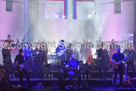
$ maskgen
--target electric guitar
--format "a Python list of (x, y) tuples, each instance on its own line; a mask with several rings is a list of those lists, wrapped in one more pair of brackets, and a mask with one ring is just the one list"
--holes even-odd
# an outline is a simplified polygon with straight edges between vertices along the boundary
[(67, 49), (63, 49), (65, 50), (61, 50), (58, 52), (57, 53), (58, 56), (62, 56)]
[(27, 63), (32, 61), (33, 60), (29, 61), (26, 61), (26, 62), (19, 65), (15, 65), (17, 66), (17, 70), (21, 71), (24, 67), (25, 69), (25, 64), (27, 64)]
[[(21, 71), (24, 67), (25, 69), (25, 64), (29, 63), (29, 62), (33, 61), (33, 57), (32, 56), (31, 60), (25, 62), (21, 64), (16, 64), (17, 70)], [(24, 59), (25, 61), (25, 56)]]
[(124, 62), (132, 56), (134, 55), (132, 54), (131, 54), (122, 60), (118, 62), (113, 63), (112, 61), (112, 66), (117, 69), (118, 69), (118, 65), (119, 65)]

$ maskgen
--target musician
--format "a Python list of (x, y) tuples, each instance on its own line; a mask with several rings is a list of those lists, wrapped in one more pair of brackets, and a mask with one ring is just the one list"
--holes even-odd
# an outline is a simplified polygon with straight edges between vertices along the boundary
[(129, 44), (127, 44), (127, 46), (125, 50), (124, 49), (123, 53), (126, 58), (129, 54)]
[(85, 51), (86, 63), (91, 64), (93, 63), (93, 60), (91, 47), (92, 43), (90, 42), (86, 42), (86, 47)]
[(86, 63), (85, 54), (85, 43), (82, 43), (81, 46), (80, 51), (81, 57), (81, 61), (85, 61), (83, 62)]
[(116, 43), (115, 39), (113, 39), (111, 40), (110, 51), (112, 51), (116, 52), (117, 43)]
[(10, 48), (10, 54), (12, 59), (13, 59), (14, 55), (14, 49), (12, 49), (11, 47), (15, 47), (17, 45), (13, 43), (13, 44), (11, 43), (15, 41), (11, 39), (11, 35), (8, 35), (6, 40), (3, 42), (8, 42), (9, 44), (8, 45)]
[(73, 52), (72, 45), (71, 43), (70, 43), (67, 50), (66, 51), (66, 60), (69, 61)]
[[(72, 71), (79, 71), (79, 66), (80, 68), (79, 63), (80, 62), (76, 59), (76, 55), (74, 54), (71, 55), (71, 61), (70, 59), (66, 66), (66, 68), (69, 68), (71, 72)], [(79, 74), (75, 74), (77, 72), (74, 72), (74, 77), (75, 76), (79, 77), (78, 78), (78, 87), (80, 84), (81, 80), (81, 76)], [(73, 74), (68, 74), (70, 75), (69, 79), (70, 77), (70, 82), (73, 81)]]
[(12, 70), (13, 70), (11, 57), (10, 53), (10, 49), (9, 44), (8, 42), (5, 42), (2, 49), (3, 63), (4, 63), (7, 76), (8, 78), (11, 73), (11, 77), (13, 77), (13, 73)]
[(66, 67), (70, 67), (74, 69), (79, 69), (79, 62), (80, 61), (76, 60), (76, 55), (74, 54), (71, 55), (71, 60), (69, 60), (69, 62), (66, 66)]
[(6, 40), (4, 41), (7, 42), (9, 43), (9, 46), (12, 41), (11, 39), (11, 35), (8, 35)]
[(66, 48), (64, 44), (66, 42), (63, 40), (61, 40), (61, 44), (57, 46), (56, 51), (57, 56), (58, 55), (60, 62), (61, 60), (61, 64), (62, 66), (62, 61), (65, 61), (65, 52), (67, 48)]
[(43, 40), (41, 44), (42, 54), (41, 52), (42, 56), (41, 54), (42, 58), (41, 61), (42, 59), (44, 64), (46, 65), (48, 62), (47, 63), (48, 59), (48, 48), (47, 43)]
[(43, 72), (44, 61), (46, 61), (44, 59), (45, 55), (43, 54), (43, 50), (41, 48), (41, 44), (38, 44), (38, 46), (34, 51), (33, 57), (34, 56), (35, 56), (34, 63), (35, 74), (35, 78), (37, 78), (38, 73), (38, 69), (40, 73), (39, 77), (42, 78), (43, 78), (44, 73)]
[(134, 77), (135, 75), (135, 68), (134, 64), (135, 56), (135, 51), (133, 50), (133, 46), (131, 45), (130, 44), (127, 52), (126, 55), (126, 57), (132, 54), (132, 57), (126, 61), (127, 63), (127, 67), (128, 65), (127, 70), (128, 72), (129, 66), (133, 71)]
[(28, 74), (28, 73), (25, 67), (21, 70), (20, 71), (20, 66), (18, 65), (20, 65), (26, 62), (27, 60), (28, 62), (28, 58), (24, 55), (23, 50), (24, 49), (20, 49), (19, 52), (20, 53), (16, 56), (14, 64), (15, 63), (17, 66), (17, 67), (19, 74), (20, 79), (21, 87), (23, 87), (23, 79), (24, 75), (25, 75), (27, 79), (28, 85), (30, 88), (30, 80)]
[(117, 52), (113, 54), (111, 62), (117, 65), (117, 67), (114, 67), (114, 86), (116, 86), (116, 81), (117, 75), (119, 72), (120, 80), (120, 85), (122, 85), (123, 75), (123, 64), (119, 62), (122, 62), (120, 61), (124, 59), (124, 54), (120, 52), (121, 48), (120, 50), (120, 46), (119, 46), (116, 48)]
[(101, 48), (101, 43), (103, 42), (102, 37), (98, 37), (100, 38), (96, 41), (96, 47), (97, 49)]
[[(102, 79), (102, 76), (105, 80), (106, 76), (105, 78), (107, 63), (108, 65), (109, 58), (107, 50), (105, 49), (105, 45), (103, 41), (101, 44), (101, 48), (97, 50), (98, 58), (97, 58), (99, 62), (99, 70), (100, 74), (102, 74), (101, 77)], [(102, 71), (103, 69), (104, 73), (103, 74)]]

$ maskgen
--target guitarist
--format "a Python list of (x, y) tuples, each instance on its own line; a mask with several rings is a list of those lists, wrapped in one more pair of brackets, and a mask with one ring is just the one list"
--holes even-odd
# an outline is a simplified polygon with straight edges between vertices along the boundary
[(67, 48), (66, 48), (64, 44), (66, 42), (63, 40), (61, 40), (61, 44), (57, 46), (56, 51), (57, 56), (58, 55), (60, 62), (61, 60), (61, 64), (62, 66), (62, 61), (65, 61), (65, 52)]
[(19, 52), (19, 54), (17, 55), (15, 59), (15, 63), (17, 66), (18, 72), (19, 70), (19, 75), (20, 79), (21, 87), (23, 87), (23, 76), (25, 75), (27, 79), (28, 83), (29, 88), (30, 86), (30, 81), (27, 70), (24, 68), (21, 70), (20, 71), (20, 66), (18, 66), (26, 62), (24, 61), (27, 60), (28, 60), (27, 57), (24, 56), (23, 49), (20, 49)]
[(113, 54), (111, 62), (116, 65), (118, 66), (114, 66), (114, 85), (116, 88), (116, 81), (117, 75), (119, 72), (120, 80), (120, 86), (122, 86), (123, 74), (123, 63), (122, 65), (121, 60), (125, 59), (124, 58), (124, 54), (120, 52), (121, 48), (120, 50), (120, 46), (116, 46), (118, 47), (116, 48), (117, 52)]

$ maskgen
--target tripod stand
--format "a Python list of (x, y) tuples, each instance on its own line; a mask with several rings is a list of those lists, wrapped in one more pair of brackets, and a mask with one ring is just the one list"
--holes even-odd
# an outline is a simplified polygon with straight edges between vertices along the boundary
[(84, 69), (86, 69), (84, 73), (87, 75), (86, 78), (87, 76), (86, 80), (82, 75), (83, 80), (82, 78), (82, 81), (80, 85), (80, 88), (88, 88), (88, 83), (89, 79), (88, 74), (89, 76), (89, 72), (88, 67), (89, 69), (87, 62), (86, 64), (86, 68)]

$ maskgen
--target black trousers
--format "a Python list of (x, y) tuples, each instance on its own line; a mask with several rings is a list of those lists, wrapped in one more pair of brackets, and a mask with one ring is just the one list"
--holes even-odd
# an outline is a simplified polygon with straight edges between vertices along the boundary
[(116, 82), (117, 74), (119, 74), (120, 80), (120, 85), (122, 85), (123, 75), (123, 65), (119, 66), (118, 65), (118, 69), (114, 69), (114, 86), (116, 86)]
[(28, 73), (26, 69), (24, 67), (20, 72), (19, 70), (20, 83), (22, 87), (23, 85), (23, 77), (25, 76), (27, 79), (28, 85), (30, 88), (30, 81)]
[(13, 76), (13, 69), (12, 62), (8, 61), (4, 62), (6, 77), (7, 76), (8, 78), (10, 74), (12, 78)]
[(35, 78), (39, 77), (38, 76), (38, 70), (39, 72), (40, 76), (39, 74), (40, 78), (43, 78), (44, 76), (43, 68), (44, 66), (43, 62), (38, 60), (35, 60), (34, 67), (35, 72), (34, 73)]
[(130, 61), (132, 62), (128, 62), (127, 65), (127, 73), (128, 71), (128, 70), (130, 67), (134, 74), (135, 72), (134, 61)]
[[(99, 73), (101, 74), (100, 78), (106, 78), (106, 74), (105, 76), (106, 72), (106, 63), (104, 62), (100, 62), (98, 66), (99, 66)], [(102, 73), (102, 71), (103, 71), (103, 72)]]

